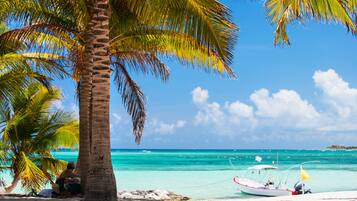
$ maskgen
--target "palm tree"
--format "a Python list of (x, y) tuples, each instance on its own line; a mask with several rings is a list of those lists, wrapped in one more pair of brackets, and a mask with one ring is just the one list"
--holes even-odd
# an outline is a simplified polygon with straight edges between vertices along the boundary
[[(91, 14), (90, 19), (93, 26), (90, 34), (92, 38), (92, 56), (86, 59), (92, 58), (93, 63), (92, 100), (92, 143), (91, 164), (88, 176), (88, 190), (85, 195), (86, 200), (116, 200), (116, 188), (110, 155), (109, 113), (110, 81), (110, 43), (109, 28), (111, 8), (108, 0), (96, 0), (89, 3), (93, 3), (93, 8), (96, 12)], [(179, 9), (183, 9), (187, 10), (194, 9), (203, 12), (209, 13), (215, 10), (207, 4), (190, 4), (180, 5), (171, 10), (171, 12), (166, 12), (169, 5), (173, 4), (175, 1), (159, 4), (163, 1), (152, 1), (153, 4), (147, 5), (141, 1), (132, 1), (127, 3), (133, 7), (139, 7), (141, 12), (140, 15), (144, 16), (148, 19), (152, 18), (158, 20), (162, 20), (162, 26), (168, 26), (168, 31), (173, 27), (179, 30), (183, 30), (187, 32), (195, 31), (196, 37), (201, 37), (202, 41), (215, 47), (212, 51), (221, 56), (222, 60), (228, 62), (230, 58), (227, 42), (227, 35), (222, 35), (229, 33), (229, 27), (225, 17), (220, 16), (220, 13), (214, 13), (210, 22), (210, 18), (201, 12), (198, 16), (187, 16), (183, 13), (177, 17)], [(146, 12), (143, 8), (154, 7), (155, 11)], [(212, 1), (215, 7), (220, 6), (224, 13), (224, 6)], [(135, 133), (138, 142), (141, 136), (141, 132)], [(213, 24), (203, 23), (198, 20), (205, 20)], [(159, 10), (165, 12), (157, 14)], [(170, 17), (165, 19), (165, 15)], [(215, 37), (210, 38), (210, 34)]]
[(290, 44), (289, 38), (286, 29), (288, 24), (297, 20), (302, 21), (306, 19), (315, 19), (327, 22), (330, 21), (338, 22), (346, 26), (348, 30), (352, 31), (353, 33), (357, 33), (357, 29), (353, 19), (356, 14), (357, 8), (357, 0), (282, 0), (269, 0), (265, 2), (268, 14), (271, 18), (272, 22), (278, 24), (275, 33), (275, 37), (274, 44)]
[(93, 3), (92, 11), (90, 15), (90, 23), (92, 27), (88, 34), (91, 39), (90, 41), (92, 49), (91, 53), (87, 59), (92, 61), (93, 72), (92, 75), (92, 88), (91, 123), (91, 163), (89, 169), (87, 180), (87, 191), (85, 195), (85, 200), (95, 200), (112, 201), (117, 200), (116, 184), (111, 160), (110, 145), (109, 115), (110, 93), (110, 76), (111, 72), (110, 68), (109, 37), (109, 29), (110, 9), (108, 0), (96, 0), (92, 2), (88, 1), (90, 4)]
[(51, 104), (61, 99), (60, 91), (55, 88), (49, 89), (33, 82), (28, 88), (23, 89), (23, 93), (18, 93), (11, 99), (10, 103), (4, 101), (0, 106), (0, 111), (1, 131), (0, 136), (2, 149), (7, 151), (1, 154), (2, 166), (0, 170), (9, 170), (13, 176), (13, 180), (10, 185), (5, 188), (6, 192), (11, 192), (21, 180), (22, 185), (25, 189), (32, 190), (30, 189), (40, 190), (48, 181), (52, 181), (53, 177), (57, 175), (65, 168), (66, 162), (64, 161), (55, 159), (52, 155), (50, 151), (54, 149), (63, 148), (74, 148), (78, 143), (79, 128), (78, 123), (70, 114), (63, 111), (54, 109)]
[[(167, 56), (172, 55), (185, 62), (204, 67), (208, 70), (212, 69), (218, 72), (226, 72), (233, 76), (232, 70), (228, 66), (231, 60), (232, 54), (230, 53), (233, 42), (234, 25), (229, 20), (229, 15), (227, 9), (219, 3), (213, 0), (177, 1), (152, 1), (112, 1), (111, 5), (113, 9), (110, 21), (111, 31), (109, 36), (111, 40), (111, 51), (112, 57), (110, 61), (113, 65), (116, 77), (124, 103), (133, 119), (133, 129), (138, 143), (141, 137), (145, 118), (144, 97), (140, 89), (134, 81), (130, 78), (128, 68), (132, 67), (145, 73), (151, 72), (166, 81), (169, 72), (165, 65), (158, 59), (158, 55)], [(81, 40), (85, 39), (85, 52), (91, 54), (92, 30), (82, 27), (96, 27), (90, 22), (94, 19), (88, 14), (82, 14), (90, 10), (80, 1), (59, 1), (58, 5), (68, 2), (66, 9), (58, 9), (51, 4), (50, 8), (55, 8), (51, 10), (45, 10), (44, 15), (39, 15), (46, 7), (43, 3), (39, 5), (37, 1), (21, 5), (21, 0), (13, 4), (3, 6), (5, 11), (9, 12), (16, 8), (21, 8), (14, 11), (17, 18), (22, 17), (28, 19), (31, 15), (31, 20), (36, 23), (36, 30), (47, 28), (52, 33), (60, 33), (62, 39), (65, 31), (71, 32), (76, 26), (83, 29)], [(81, 68), (82, 73), (90, 73), (80, 75), (81, 92), (91, 93), (91, 60), (89, 56), (85, 55), (85, 59), (81, 66), (86, 63), (85, 68)], [(80, 98), (81, 109), (83, 104), (83, 114), (80, 119), (84, 131), (93, 126), (82, 124), (82, 118), (89, 118), (92, 113), (89, 108), (92, 95), (83, 93), (84, 99)], [(58, 21), (62, 17), (70, 12), (74, 11), (74, 18), (68, 17)], [(82, 24), (71, 21), (67, 23), (68, 19), (77, 19), (81, 22), (90, 21)], [(81, 136), (91, 140), (87, 135), (81, 132)], [(89, 2), (90, 9), (95, 2)], [(71, 34), (77, 36), (80, 31)], [(85, 161), (81, 157), (81, 163)], [(79, 149), (89, 145), (86, 144)], [(88, 123), (93, 122), (87, 119)]]

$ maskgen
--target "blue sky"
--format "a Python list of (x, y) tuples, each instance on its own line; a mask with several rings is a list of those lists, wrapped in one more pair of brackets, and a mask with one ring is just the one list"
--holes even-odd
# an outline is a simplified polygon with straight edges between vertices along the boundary
[[(135, 78), (147, 96), (148, 119), (141, 146), (135, 145), (131, 130), (131, 121), (121, 104), (121, 100), (113, 85), (111, 101), (111, 126), (112, 148), (188, 148), (197, 149), (201, 148), (212, 149), (223, 148), (227, 149), (260, 148), (290, 148), (307, 149), (322, 148), (332, 144), (357, 145), (357, 87), (357, 56), (357, 38), (348, 33), (342, 25), (311, 22), (291, 24), (288, 29), (292, 44), (286, 47), (274, 47), (274, 26), (269, 21), (261, 1), (241, 0), (226, 0), (222, 1), (232, 10), (233, 19), (240, 29), (235, 47), (233, 68), (240, 78), (232, 80), (185, 66), (173, 60), (167, 60), (166, 64), (171, 68), (171, 77), (167, 83), (132, 72)], [(54, 83), (62, 89), (64, 98), (57, 106), (73, 112), (78, 111), (74, 95), (74, 84), (69, 80), (58, 80)]]

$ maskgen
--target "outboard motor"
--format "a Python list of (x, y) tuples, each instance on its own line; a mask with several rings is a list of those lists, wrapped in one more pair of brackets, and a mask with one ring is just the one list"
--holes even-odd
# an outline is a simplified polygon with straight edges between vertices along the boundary
[(294, 187), (296, 194), (305, 194), (312, 193), (310, 189), (305, 189), (305, 184), (300, 181), (298, 181), (294, 186)]

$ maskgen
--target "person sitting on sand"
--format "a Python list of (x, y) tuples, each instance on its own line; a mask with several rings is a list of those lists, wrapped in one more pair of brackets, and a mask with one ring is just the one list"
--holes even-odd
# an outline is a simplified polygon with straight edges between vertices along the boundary
[(58, 178), (57, 178), (55, 183), (58, 184), (59, 188), (59, 192), (61, 195), (65, 195), (69, 193), (71, 195), (76, 195), (81, 193), (80, 180), (79, 175), (74, 172), (75, 168), (75, 163), (71, 162), (70, 161), (67, 165), (67, 168), (62, 172)]

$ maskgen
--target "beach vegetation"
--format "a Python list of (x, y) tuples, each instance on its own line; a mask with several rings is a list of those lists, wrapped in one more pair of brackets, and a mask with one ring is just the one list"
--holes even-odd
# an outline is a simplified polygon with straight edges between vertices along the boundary
[[(104, 144), (106, 152), (92, 158), (96, 159), (105, 157), (105, 161), (110, 160), (110, 148), (108, 142), (93, 143), (89, 140), (109, 140), (109, 121), (108, 117), (93, 117), (92, 114), (99, 115), (108, 115), (108, 111), (100, 112), (93, 112), (93, 108), (103, 108), (99, 103), (94, 104), (95, 100), (109, 97), (108, 93), (100, 97), (103, 91), (93, 92), (92, 89), (108, 89), (110, 73), (109, 64), (111, 64), (117, 84), (125, 105), (133, 120), (133, 130), (138, 143), (143, 131), (146, 114), (145, 109), (145, 98), (139, 87), (130, 76), (130, 70), (153, 74), (163, 80), (168, 79), (169, 71), (160, 58), (174, 56), (184, 63), (202, 67), (208, 71), (214, 71), (227, 74), (234, 77), (234, 73), (229, 67), (232, 57), (232, 47), (234, 43), (235, 27), (230, 18), (228, 8), (215, 1), (210, 2), (202, 1), (155, 1), (151, 2), (133, 1), (111, 1), (112, 12), (110, 18), (110, 23), (106, 21), (111, 27), (107, 41), (105, 48), (110, 46), (110, 60), (107, 55), (105, 65), (100, 67), (107, 69), (93, 73), (92, 65), (94, 52), (93, 33), (102, 33), (104, 29), (98, 30), (93, 30), (94, 22), (92, 9), (97, 1), (57, 1), (50, 4), (45, 2), (16, 0), (5, 3), (1, 12), (4, 20), (8, 18), (26, 22), (22, 33), (17, 35), (21, 37), (30, 33), (39, 32), (56, 35), (61, 39), (68, 39), (76, 36), (83, 48), (77, 48), (79, 56), (74, 58), (85, 58), (81, 60), (75, 60), (80, 73), (79, 78), (81, 136), (85, 136), (86, 140), (81, 140), (80, 153), (84, 152), (87, 156), (93, 148), (89, 144)], [(104, 88), (91, 85), (98, 82), (93, 80), (93, 75), (97, 75), (102, 82), (104, 77), (108, 77)], [(88, 160), (80, 154), (81, 162), (81, 167), (88, 169), (89, 165), (82, 165)], [(113, 177), (112, 175), (106, 176), (97, 175), (96, 181), (100, 179)], [(107, 169), (102, 160), (94, 163)], [(99, 120), (101, 124), (97, 127), (90, 124)], [(100, 2), (101, 6), (108, 8), (107, 2)], [(102, 130), (93, 132), (91, 128), (97, 128)], [(90, 133), (94, 133), (98, 138), (93, 137)], [(103, 49), (103, 44), (97, 44)], [(88, 171), (81, 171), (83, 175)], [(102, 10), (105, 14), (108, 10)], [(109, 104), (107, 99), (105, 104)]]
[(12, 37), (11, 32), (7, 27), (5, 23), (0, 23), (0, 96), (0, 101), (5, 101), (12, 97), (33, 82), (39, 83), (46, 87), (50, 87), (50, 81), (54, 78), (63, 78), (66, 74), (64, 68), (63, 69), (62, 57), (56, 54), (48, 53), (41, 51), (37, 51), (29, 45), (28, 41), (20, 38)]
[(51, 151), (59, 148), (76, 148), (79, 142), (79, 125), (78, 120), (69, 113), (56, 108), (52, 105), (57, 101), (60, 101), (61, 97), (60, 91), (53, 87), (47, 88), (37, 83), (31, 83), (27, 88), (23, 88), (21, 93), (17, 93), (7, 101), (1, 102), (0, 109), (0, 126), (1, 130), (0, 135), (1, 146), (0, 157), (0, 171), (10, 173), (13, 178), (12, 182), (5, 187), (6, 192), (11, 192), (17, 186), (19, 181), (24, 189), (29, 191), (33, 190), (37, 191), (41, 190), (49, 181), (53, 183), (54, 178), (65, 168), (67, 162), (62, 160), (57, 159), (52, 155)]
[(355, 18), (357, 10), (357, 0), (269, 0), (265, 2), (268, 15), (273, 23), (276, 24), (275, 39), (274, 41), (275, 45), (279, 45), (290, 44), (289, 37), (287, 31), (287, 25), (296, 21), (301, 22), (311, 19), (315, 19), (321, 22), (335, 22), (343, 24), (347, 29), (353, 33), (357, 33), (357, 28), (355, 22)]

